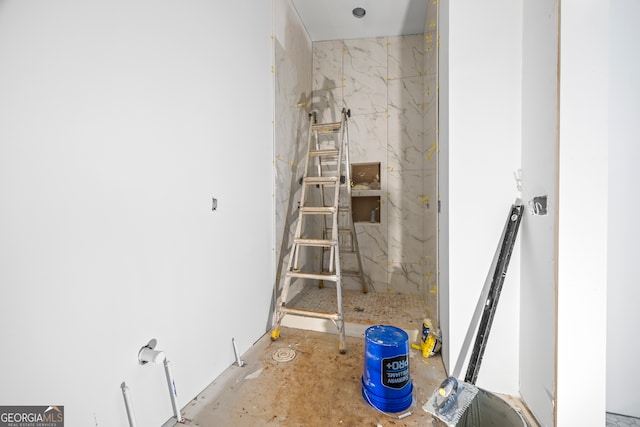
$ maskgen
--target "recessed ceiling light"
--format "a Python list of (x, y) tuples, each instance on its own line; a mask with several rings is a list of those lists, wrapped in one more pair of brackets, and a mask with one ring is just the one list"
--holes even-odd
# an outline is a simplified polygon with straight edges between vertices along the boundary
[(358, 18), (362, 18), (365, 16), (366, 12), (367, 11), (363, 8), (361, 7), (357, 7), (353, 9), (352, 13), (354, 17)]

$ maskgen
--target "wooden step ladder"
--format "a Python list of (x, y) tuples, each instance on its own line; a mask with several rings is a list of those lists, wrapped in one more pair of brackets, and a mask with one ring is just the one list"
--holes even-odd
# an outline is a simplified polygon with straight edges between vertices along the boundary
[[(272, 341), (279, 338), (282, 319), (288, 314), (330, 320), (336, 325), (340, 339), (339, 349), (342, 354), (346, 353), (346, 344), (342, 298), (342, 277), (347, 274), (359, 277), (362, 285), (362, 291), (366, 293), (368, 289), (363, 271), (351, 209), (351, 187), (348, 139), (348, 120), (351, 112), (343, 108), (340, 122), (317, 124), (315, 111), (309, 115), (309, 132), (307, 153), (302, 183), (300, 206), (292, 246), (289, 253), (287, 268), (282, 281), (282, 288), (275, 307), (275, 319), (271, 334)], [(334, 282), (337, 294), (337, 306), (335, 312), (322, 312), (299, 309), (287, 306), (287, 299), (291, 285), (294, 280), (299, 280), (306, 284), (313, 283), (322, 288), (326, 282)], [(341, 249), (345, 250), (343, 256), (353, 256), (356, 269), (349, 272), (341, 270)], [(320, 252), (320, 262), (301, 262), (301, 253), (315, 250)]]

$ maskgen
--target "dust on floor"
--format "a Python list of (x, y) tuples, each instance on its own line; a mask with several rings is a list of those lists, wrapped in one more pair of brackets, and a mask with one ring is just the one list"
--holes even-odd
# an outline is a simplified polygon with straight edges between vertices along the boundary
[[(335, 335), (283, 327), (279, 341), (271, 342), (267, 335), (257, 342), (243, 357), (246, 363), (244, 367), (232, 366), (183, 409), (186, 425), (206, 427), (223, 426), (434, 426), (430, 415), (423, 411), (420, 402), (425, 402), (445, 377), (445, 372), (439, 355), (425, 360), (416, 350), (410, 350), (410, 372), (417, 404), (412, 415), (402, 419), (394, 419), (381, 413), (366, 403), (362, 395), (362, 383), (364, 342), (362, 338), (347, 337), (347, 354), (341, 355), (338, 350), (338, 337)], [(295, 358), (287, 362), (279, 362), (273, 359), (274, 352), (286, 348), (295, 350)]]

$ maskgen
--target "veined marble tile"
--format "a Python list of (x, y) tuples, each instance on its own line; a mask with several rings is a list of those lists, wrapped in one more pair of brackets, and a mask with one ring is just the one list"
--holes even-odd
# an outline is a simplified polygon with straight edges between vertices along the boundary
[(423, 70), (425, 75), (431, 75), (437, 73), (437, 60), (438, 44), (439, 44), (437, 31), (431, 31), (425, 32), (424, 37), (424, 68)]
[(343, 106), (342, 88), (335, 88), (337, 89), (313, 90), (312, 101), (313, 110), (317, 112), (317, 119), (319, 123), (338, 122), (341, 118), (341, 113)]
[(400, 263), (421, 263), (423, 244), (423, 219), (424, 207), (422, 203), (423, 195), (422, 187), (423, 183), (422, 170), (415, 171), (388, 171), (388, 181), (387, 191), (388, 205), (388, 225), (389, 261)]
[[(283, 182), (282, 192), (276, 193), (276, 238), (277, 242), (276, 249), (276, 259), (278, 263), (278, 272), (281, 274), (286, 267), (286, 263), (294, 236), (296, 222), (298, 215), (297, 205), (294, 201), (299, 200), (299, 188), (292, 189), (292, 192), (286, 195)], [(286, 164), (282, 162), (277, 162), (277, 169), (287, 168)], [(280, 172), (283, 177), (287, 172)], [(285, 189), (290, 189), (290, 184)]]
[(374, 113), (372, 114), (358, 115), (352, 116), (349, 122), (349, 131), (350, 155), (351, 163), (360, 163), (381, 162), (381, 172), (386, 167), (387, 159), (387, 119), (384, 113)]
[(424, 195), (423, 190), (423, 181), (422, 170), (412, 170), (404, 171), (395, 170), (387, 172), (387, 184), (388, 214), (389, 218), (397, 219), (401, 221), (405, 221), (409, 220), (411, 216), (421, 217), (424, 211), (422, 200)]
[(387, 266), (388, 262), (387, 249), (386, 228), (381, 224), (356, 223), (356, 229), (359, 247), (362, 259), (364, 273), (369, 282), (370, 290), (379, 292), (386, 290), (387, 284)]
[[(341, 268), (342, 271), (351, 271), (353, 272), (358, 271), (358, 265), (357, 258), (355, 254), (344, 254), (340, 256)], [(344, 275), (342, 279), (343, 283), (343, 288), (350, 290), (362, 290), (362, 283), (359, 277), (354, 276), (350, 276)], [(365, 275), (365, 286), (369, 289), (369, 280)], [(364, 266), (363, 269), (364, 272)]]
[(345, 47), (343, 61), (344, 93), (344, 102), (354, 115), (386, 111), (387, 67), (387, 37), (347, 40), (343, 43)]
[[(431, 299), (437, 299), (438, 268), (437, 261), (437, 243), (438, 235), (437, 222), (438, 218), (437, 207), (437, 202), (434, 196), (432, 205), (423, 216), (423, 233), (424, 237), (422, 255), (423, 253), (424, 271), (424, 285)], [(430, 310), (437, 310), (437, 303), (429, 304)], [(430, 181), (427, 176), (424, 181)], [(434, 182), (433, 187), (436, 187)]]
[(330, 41), (313, 42), (313, 90), (341, 88), (343, 84), (342, 78), (343, 76), (343, 43), (339, 40), (334, 40)]
[[(283, 238), (284, 232), (286, 225), (289, 220), (287, 213), (292, 188), (291, 183), (297, 169), (297, 159), (295, 150), (295, 146), (288, 146), (280, 142), (287, 139), (285, 135), (285, 128), (276, 127), (276, 135), (279, 135), (276, 140), (276, 154), (274, 159), (275, 167), (275, 194), (276, 236), (276, 240), (278, 247)], [(281, 256), (279, 252), (275, 256)]]
[(438, 280), (437, 265), (432, 263), (424, 265), (423, 275), (423, 285), (426, 296), (426, 303), (427, 317), (433, 319), (431, 320), (437, 324), (438, 314), (438, 295)]
[(421, 237), (423, 233), (423, 225), (421, 219), (412, 215), (409, 221), (400, 221), (397, 219), (390, 218), (388, 226), (389, 240), (388, 252), (389, 262), (408, 263), (420, 263), (422, 258), (423, 245), (423, 241)]
[(421, 219), (416, 216), (411, 215), (409, 221), (400, 221), (394, 218), (388, 219), (388, 229), (389, 237), (388, 252), (389, 262), (406, 263), (420, 263), (422, 258), (423, 242), (421, 237), (423, 233), (423, 225)]
[(436, 117), (435, 113), (437, 109), (437, 101), (438, 89), (437, 76), (435, 75), (423, 76), (423, 100), (424, 104), (425, 118), (428, 116), (428, 120), (433, 121), (433, 124), (435, 124)]
[(430, 75), (423, 78), (424, 85), (423, 87), (425, 104), (423, 126), (423, 136), (424, 152), (422, 165), (423, 169), (435, 169), (437, 165), (438, 150), (437, 139), (437, 75)]
[(425, 33), (429, 31), (436, 31), (438, 23), (437, 18), (437, 13), (434, 13), (434, 6), (438, 6), (433, 4), (433, 0), (428, 0), (427, 3), (427, 13), (426, 13), (424, 29)]
[(303, 173), (304, 163), (306, 155), (307, 142), (306, 131), (298, 137), (294, 135), (289, 136), (290, 140), (300, 141), (295, 146), (279, 147), (279, 148), (287, 151), (276, 152), (275, 158), (276, 172), (276, 185), (277, 193), (284, 193), (286, 198), (296, 181)]
[(424, 242), (423, 255), (428, 262), (435, 263), (438, 243), (437, 236), (438, 238), (438, 214), (435, 212), (429, 212), (424, 215), (423, 225), (424, 223)]
[(423, 76), (414, 76), (390, 81), (388, 88), (388, 101), (389, 115), (396, 114), (403, 119), (408, 121), (412, 128), (418, 128), (412, 121), (414, 118), (417, 123), (421, 123), (421, 119), (423, 106)]
[[(342, 276), (342, 284), (343, 290), (360, 291), (362, 290), (362, 284), (359, 277), (351, 276)], [(365, 275), (365, 282), (368, 290), (371, 290), (371, 286), (368, 279)]]
[[(286, 111), (277, 111), (274, 121), (276, 144), (275, 151), (277, 156), (285, 158), (289, 160), (295, 161), (300, 159), (299, 141), (306, 141), (308, 133), (308, 110), (304, 109), (290, 109)], [(306, 156), (306, 152), (301, 154)]]
[[(278, 241), (281, 241), (284, 231), (285, 224), (287, 217), (287, 204), (289, 200), (289, 193), (284, 191), (287, 187), (286, 182), (291, 180), (289, 169), (286, 167), (286, 163), (280, 160), (276, 160), (275, 168), (276, 170), (276, 188), (278, 189), (275, 193), (275, 231)], [(275, 255), (278, 256), (279, 252)]]
[(424, 144), (425, 148), (423, 156), (423, 167), (425, 170), (432, 169), (436, 169), (437, 165), (439, 150), (438, 142), (437, 137), (437, 131), (434, 127), (430, 127), (425, 129), (423, 137)]
[(424, 262), (425, 270), (424, 268), (426, 282), (424, 283), (431, 284), (437, 284), (437, 273), (438, 271), (437, 260), (435, 252), (424, 256)]
[(304, 123), (307, 110), (298, 107), (299, 100), (308, 98), (312, 75), (304, 73), (304, 67), (295, 66), (305, 62), (303, 47), (290, 45), (290, 50), (284, 50), (277, 39), (275, 46), (276, 61), (275, 84), (275, 97), (276, 105), (274, 123), (275, 151), (274, 155), (275, 171), (275, 193), (274, 197), (276, 221), (276, 258), (280, 263), (288, 253), (288, 243), (293, 232), (293, 226), (297, 216), (291, 205), (300, 187), (291, 185), (299, 171), (300, 163), (305, 154), (298, 143), (299, 139), (306, 140), (306, 130)]
[[(435, 226), (437, 204), (434, 184), (437, 147), (432, 147), (436, 137), (435, 121), (436, 93), (435, 56), (437, 40), (432, 39), (433, 53), (427, 49), (427, 34), (415, 36), (365, 39), (314, 43), (313, 48), (313, 108), (318, 111), (320, 122), (338, 121), (343, 105), (352, 110), (352, 116), (349, 124), (351, 163), (381, 162), (381, 224), (356, 223), (359, 244), (364, 266), (364, 272), (373, 290), (420, 295), (428, 301), (427, 314), (435, 318), (437, 303), (437, 267), (435, 259), (435, 244), (437, 237)], [(276, 120), (285, 121), (284, 128), (299, 127), (298, 118), (279, 118), (276, 111)], [(360, 289), (359, 280), (346, 277), (343, 283), (346, 289)], [(288, 94), (281, 98), (292, 106), (300, 102)], [(286, 152), (289, 157), (299, 156), (284, 149), (280, 150), (276, 144), (277, 153)], [(430, 27), (428, 19), (424, 27), (435, 35), (436, 27)], [(345, 259), (341, 260), (345, 269), (354, 261)], [(288, 200), (278, 199), (277, 203), (285, 208)], [(428, 148), (432, 149), (432, 160), (427, 160)], [(286, 160), (282, 162), (283, 174), (287, 172)], [(287, 222), (286, 214), (281, 214), (280, 222)], [(299, 77), (292, 75), (282, 75), (286, 79)], [(434, 72), (426, 76), (429, 65)], [(302, 129), (307, 130), (308, 122), (304, 121)], [(284, 138), (289, 140), (293, 137), (289, 132)]]
[(435, 252), (432, 254), (425, 255), (425, 262), (422, 270), (423, 276), (422, 281), (427, 297), (427, 317), (434, 319), (438, 319), (438, 267)]
[(424, 37), (422, 33), (417, 35), (393, 36), (388, 38), (388, 79), (396, 79), (400, 78), (418, 76), (423, 74), (424, 52)]
[(438, 205), (437, 170), (434, 169), (422, 170), (422, 192), (421, 201), (423, 212), (423, 214), (437, 214)]
[(423, 222), (424, 229), (423, 232), (424, 236), (423, 245), (423, 254), (424, 258), (427, 263), (436, 263), (437, 243), (438, 236), (437, 223), (437, 213), (433, 212), (429, 212), (424, 215)]
[(423, 78), (419, 76), (389, 81), (388, 130), (388, 165), (392, 170), (422, 169), (423, 141), (423, 113), (422, 109), (423, 105)]
[(432, 23), (432, 19), (435, 20), (435, 25), (437, 28), (437, 22), (438, 6), (439, 0), (427, 0), (426, 16), (425, 21), (425, 27), (426, 29), (430, 28)]
[(423, 266), (419, 264), (403, 263), (389, 263), (388, 280), (388, 286), (387, 291), (391, 293), (425, 295), (425, 290), (423, 280)]

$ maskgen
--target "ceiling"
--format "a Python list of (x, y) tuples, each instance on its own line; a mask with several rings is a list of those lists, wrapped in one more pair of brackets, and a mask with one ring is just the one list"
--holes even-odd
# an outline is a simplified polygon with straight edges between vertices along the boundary
[[(294, 5), (312, 41), (364, 38), (423, 33), (426, 10), (426, 0), (292, 0)], [(366, 9), (366, 15), (361, 19), (353, 17), (352, 10), (357, 7)]]

